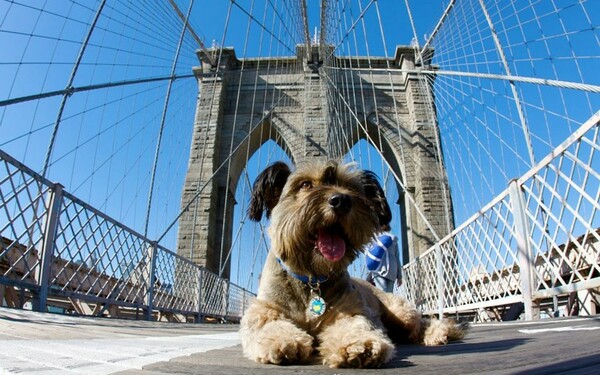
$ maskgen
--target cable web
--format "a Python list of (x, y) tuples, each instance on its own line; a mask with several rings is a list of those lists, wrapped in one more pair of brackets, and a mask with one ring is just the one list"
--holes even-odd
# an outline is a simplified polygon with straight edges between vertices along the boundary
[[(0, 37), (5, 50), (1, 65), (2, 77), (0, 117), (0, 147), (47, 177), (64, 185), (66, 189), (122, 222), (142, 232), (147, 216), (151, 218), (150, 235), (154, 236), (167, 225), (166, 218), (175, 216), (180, 204), (169, 197), (179, 195), (187, 163), (187, 152), (176, 152), (189, 148), (193, 119), (196, 85), (190, 67), (197, 65), (195, 50), (199, 47), (188, 31), (184, 33), (183, 23), (168, 2), (125, 2), (117, 1), (77, 2), (11, 2), (1, 3)], [(149, 216), (146, 207), (152, 172), (156, 168), (157, 182), (153, 187), (155, 199), (163, 201), (154, 205)], [(163, 116), (163, 130), (159, 161), (153, 161)], [(172, 81), (170, 100), (164, 98)]]
[(470, 0), (453, 2), (443, 22), (422, 54), (434, 53), (432, 63), (438, 70), (434, 85), (436, 104), (449, 177), (451, 181), (457, 222), (461, 222), (505, 188), (508, 181), (521, 175), (538, 162), (600, 108), (598, 78), (592, 65), (597, 64), (600, 51), (598, 27), (592, 19), (599, 6), (593, 2), (567, 1), (507, 1), (487, 2)]

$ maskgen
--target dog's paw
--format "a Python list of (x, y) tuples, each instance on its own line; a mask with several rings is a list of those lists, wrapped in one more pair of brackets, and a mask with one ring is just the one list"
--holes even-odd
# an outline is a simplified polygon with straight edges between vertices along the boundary
[(387, 362), (391, 359), (394, 353), (394, 347), (389, 339), (382, 337), (377, 337), (380, 335), (371, 335), (373, 336), (348, 343), (340, 343), (340, 346), (334, 350), (327, 350), (328, 354), (323, 357), (323, 364), (333, 368), (345, 367), (356, 368), (378, 367)]
[(303, 362), (307, 361), (311, 356), (314, 350), (313, 345), (313, 338), (305, 332), (298, 332), (292, 335), (281, 334), (275, 336), (261, 337), (257, 340), (254, 360), (264, 364), (287, 364)]
[(447, 344), (450, 341), (459, 340), (464, 338), (469, 325), (461, 324), (457, 324), (453, 321), (445, 319), (441, 320), (434, 319), (428, 322), (423, 334), (423, 344), (428, 346), (443, 345)]

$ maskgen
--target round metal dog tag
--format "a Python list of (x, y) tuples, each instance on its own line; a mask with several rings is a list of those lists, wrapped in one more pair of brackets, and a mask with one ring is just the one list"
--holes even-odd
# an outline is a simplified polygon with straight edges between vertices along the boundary
[(324, 300), (319, 296), (313, 296), (309, 302), (309, 304), (308, 308), (310, 313), (315, 317), (317, 317), (323, 315), (326, 310), (326, 304)]

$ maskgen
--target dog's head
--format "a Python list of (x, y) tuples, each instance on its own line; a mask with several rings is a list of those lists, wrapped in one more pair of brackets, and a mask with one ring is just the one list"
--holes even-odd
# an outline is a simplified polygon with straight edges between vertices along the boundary
[(362, 247), (372, 239), (374, 234), (381, 226), (390, 222), (391, 212), (382, 189), (374, 173), (357, 169), (354, 164), (343, 164), (333, 161), (305, 165), (292, 173), (287, 165), (281, 162), (274, 163), (260, 174), (254, 184), (248, 215), (252, 220), (259, 221), (264, 211), (271, 220), (269, 235), (271, 239), (272, 250), (294, 272), (306, 275), (325, 275), (345, 269), (357, 256)]

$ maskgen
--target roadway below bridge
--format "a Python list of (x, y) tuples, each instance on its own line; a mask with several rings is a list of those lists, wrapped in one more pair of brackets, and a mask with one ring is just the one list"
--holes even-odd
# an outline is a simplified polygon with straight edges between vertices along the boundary
[[(39, 374), (107, 374), (114, 373), (126, 375), (187, 374), (290, 374), (294, 373), (339, 374), (363, 374), (365, 370), (330, 369), (318, 363), (300, 366), (286, 366), (260, 365), (245, 359), (242, 354), (237, 325), (223, 324), (183, 324), (55, 315), (15, 309), (0, 308), (0, 373)], [(412, 345), (399, 346), (394, 360), (384, 368), (368, 371), (379, 374), (479, 374), (483, 373), (506, 374), (597, 374), (600, 367), (600, 316), (551, 319), (528, 322), (510, 322), (472, 325), (469, 335), (463, 341), (439, 347), (427, 347)]]

